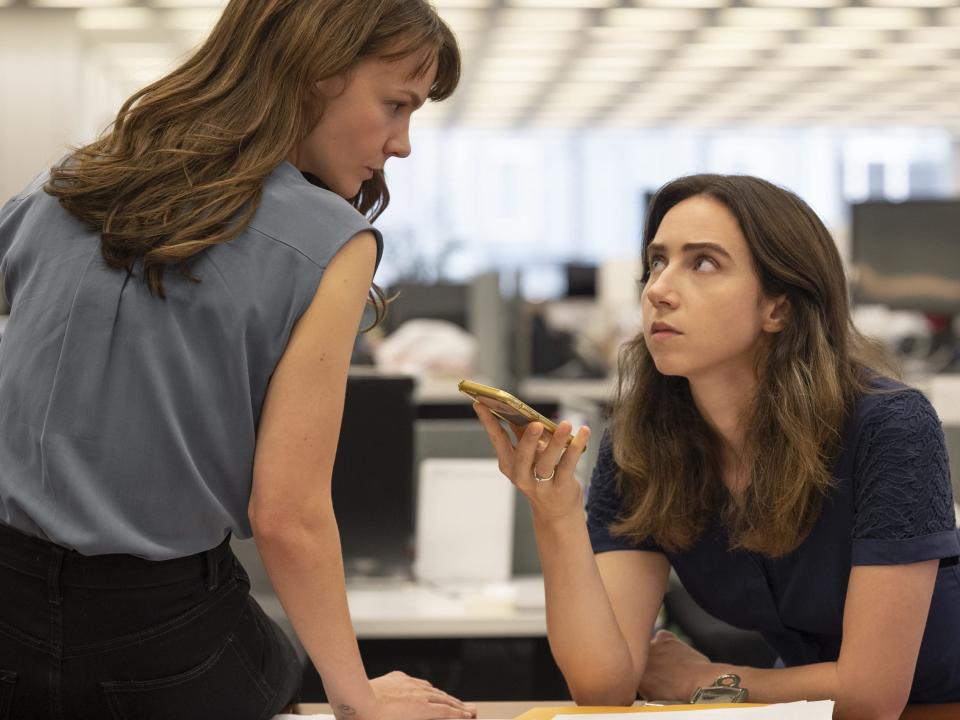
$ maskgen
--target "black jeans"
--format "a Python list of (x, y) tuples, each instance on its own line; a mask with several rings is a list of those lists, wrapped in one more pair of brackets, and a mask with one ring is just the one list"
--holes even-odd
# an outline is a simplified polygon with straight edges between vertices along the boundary
[(0, 720), (97, 720), (210, 719), (240, 720), (268, 718), (296, 700), (303, 672), (289, 641), (249, 595), (249, 580), (227, 542), (205, 553), (169, 561), (153, 562), (127, 555), (85, 556), (0, 525)]

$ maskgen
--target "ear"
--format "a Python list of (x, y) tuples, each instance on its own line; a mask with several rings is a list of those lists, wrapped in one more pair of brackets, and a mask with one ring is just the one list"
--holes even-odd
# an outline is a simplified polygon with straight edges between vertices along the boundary
[(782, 331), (786, 326), (789, 320), (790, 312), (790, 303), (786, 295), (781, 295), (773, 297), (765, 298), (763, 305), (764, 312), (762, 322), (762, 331), (770, 333), (777, 333)]

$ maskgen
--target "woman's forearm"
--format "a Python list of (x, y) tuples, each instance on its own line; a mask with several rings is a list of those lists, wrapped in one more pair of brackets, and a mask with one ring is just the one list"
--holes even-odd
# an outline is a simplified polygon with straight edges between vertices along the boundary
[(545, 586), (548, 635), (553, 655), (567, 682), (575, 700), (580, 704), (631, 705), (635, 698), (638, 679), (642, 673), (642, 658), (633, 659), (616, 619), (597, 567), (583, 516), (578, 514), (561, 519), (538, 519), (534, 513), (534, 526)]
[(282, 525), (256, 529), (255, 535), (258, 548), (279, 600), (322, 679), (329, 701), (339, 716), (350, 712), (338, 709), (347, 706), (353, 709), (357, 719), (375, 716), (376, 701), (363, 666), (347, 604), (338, 528), (331, 508), (316, 515), (310, 525), (295, 521)]
[(734, 673), (740, 676), (742, 686), (748, 689), (750, 702), (767, 703), (830, 699), (835, 701), (834, 720), (898, 720), (906, 703), (885, 697), (884, 688), (860, 687), (853, 683), (844, 682), (842, 669), (837, 662), (825, 662), (786, 668), (762, 669), (713, 663), (697, 680), (697, 684), (702, 687), (712, 684), (715, 679), (724, 673)]

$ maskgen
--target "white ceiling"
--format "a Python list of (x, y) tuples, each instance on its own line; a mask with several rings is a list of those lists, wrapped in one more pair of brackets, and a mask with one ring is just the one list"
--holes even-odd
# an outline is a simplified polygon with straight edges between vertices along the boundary
[[(425, 108), (418, 119), (421, 125), (516, 127), (627, 127), (779, 125), (897, 125), (944, 126), (960, 133), (960, 0), (438, 0), (437, 6), (462, 41), (465, 74), (459, 91), (450, 101)], [(165, 72), (203, 36), (225, 3), (209, 0), (0, 0), (0, 22), (4, 7), (37, 8), (36, 12), (73, 9), (88, 52), (135, 88)]]

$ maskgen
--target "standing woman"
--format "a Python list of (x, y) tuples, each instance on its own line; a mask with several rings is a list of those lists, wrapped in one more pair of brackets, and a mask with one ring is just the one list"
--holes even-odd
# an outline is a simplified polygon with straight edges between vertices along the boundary
[(0, 212), (0, 261), (11, 309), (0, 358), (0, 718), (265, 718), (287, 706), (297, 696), (300, 670), (289, 642), (249, 596), (249, 581), (229, 549), (229, 536), (254, 537), (284, 609), (317, 669), (338, 717), (359, 719), (472, 717), (475, 710), (425, 683), (398, 673), (368, 681), (348, 614), (339, 541), (330, 488), (350, 354), (383, 243), (369, 223), (388, 203), (383, 163), (409, 154), (408, 122), (424, 101), (448, 98), (459, 82), (460, 56), (454, 36), (425, 0), (231, 0), (207, 41), (181, 67), (131, 97), (102, 138), (74, 152), (8, 202)]
[[(835, 698), (837, 719), (896, 719), (907, 702), (960, 701), (960, 555), (944, 441), (939, 421), (923, 395), (884, 376), (876, 350), (852, 327), (841, 260), (827, 229), (800, 198), (755, 177), (705, 175), (676, 179), (658, 191), (644, 229), (643, 332), (622, 350), (617, 400), (590, 487), (585, 520), (574, 470), (590, 431), (582, 428), (566, 453), (562, 441), (572, 428), (565, 422), (548, 442), (539, 424), (530, 424), (515, 446), (484, 407), (475, 407), (497, 450), (502, 469), (530, 500), (546, 585), (548, 632), (553, 653), (579, 704), (630, 705), (636, 696), (684, 701), (725, 673), (736, 673), (754, 702)], [(786, 667), (763, 669), (715, 664), (665, 631), (650, 639), (672, 566), (698, 604), (727, 623), (761, 632)]]

